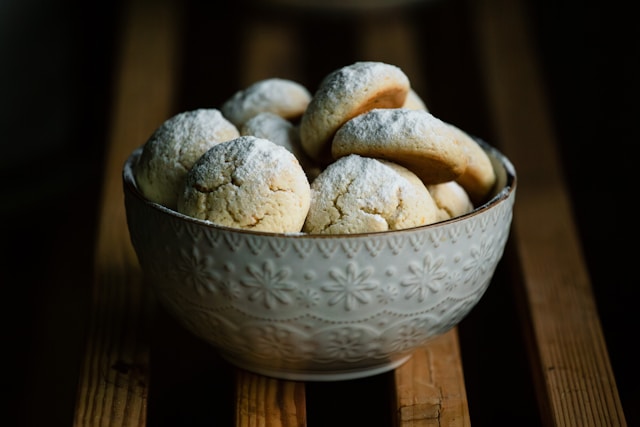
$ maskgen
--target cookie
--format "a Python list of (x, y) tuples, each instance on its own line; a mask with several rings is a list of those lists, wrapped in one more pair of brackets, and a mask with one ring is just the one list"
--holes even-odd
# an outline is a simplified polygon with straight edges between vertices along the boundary
[(405, 108), (429, 111), (426, 104), (423, 100), (417, 93), (414, 89), (410, 89), (409, 93), (408, 93), (404, 103), (401, 107)]
[(252, 117), (261, 112), (271, 112), (289, 120), (298, 120), (308, 106), (312, 96), (306, 87), (292, 80), (279, 78), (268, 78), (254, 83), (242, 90), (236, 92), (224, 102), (220, 109), (226, 118), (238, 127)]
[(216, 144), (238, 137), (240, 132), (233, 124), (223, 117), (222, 113), (216, 109), (198, 109), (180, 113), (173, 116), (160, 125), (145, 143), (140, 157), (135, 169), (135, 176), (139, 189), (148, 200), (165, 206), (175, 210), (178, 196), (182, 189), (187, 172), (201, 155)]
[(267, 139), (284, 147), (291, 152), (295, 154), (299, 149), (299, 136), (298, 129), (288, 120), (274, 113), (268, 112), (261, 112), (246, 121), (240, 128), (240, 135), (245, 136), (249, 135)]
[(311, 184), (311, 203), (308, 215), (303, 227), (303, 232), (317, 234), (339, 234), (377, 232), (402, 229), (429, 224), (437, 220), (437, 207), (426, 187), (414, 173), (399, 165), (385, 161), (353, 154), (339, 159), (325, 168)]
[(265, 139), (252, 136), (241, 136), (235, 139), (216, 145), (200, 157), (188, 173), (183, 191), (178, 200), (178, 211), (186, 215), (224, 226), (259, 231), (281, 233), (291, 233), (300, 232), (308, 212), (310, 201), (310, 185), (302, 168), (293, 154), (283, 147)]
[(427, 185), (427, 188), (438, 208), (438, 221), (454, 218), (463, 215), (472, 211), (474, 207), (466, 191), (456, 181), (449, 181), (444, 183), (431, 185)]
[(492, 191), (496, 181), (496, 174), (488, 154), (484, 150), (468, 133), (453, 125), (448, 124), (456, 136), (463, 148), (467, 156), (467, 166), (465, 170), (456, 180), (465, 190), (468, 194), (473, 203), (477, 206), (487, 201)]
[(331, 152), (331, 142), (335, 133), (344, 123), (360, 114), (375, 108), (394, 108), (403, 106), (410, 88), (409, 79), (399, 67), (381, 62), (369, 61), (362, 61), (340, 68), (328, 74), (321, 82), (303, 115), (300, 122), (300, 132), (302, 147), (308, 155), (322, 165), (326, 165), (332, 161)]
[(332, 156), (336, 158), (352, 154), (383, 159), (398, 163), (414, 172), (426, 185), (436, 184), (453, 180), (461, 175), (467, 167), (468, 157), (449, 125), (424, 110), (416, 110), (405, 108), (374, 109), (353, 118), (340, 127), (335, 135), (331, 146)]
[(312, 181), (318, 174), (320, 170), (318, 166), (308, 157), (302, 148), (300, 143), (299, 128), (291, 122), (273, 113), (267, 112), (262, 112), (248, 120), (240, 127), (240, 135), (250, 135), (266, 139), (284, 147), (295, 155), (298, 160), (305, 171), (309, 180)]

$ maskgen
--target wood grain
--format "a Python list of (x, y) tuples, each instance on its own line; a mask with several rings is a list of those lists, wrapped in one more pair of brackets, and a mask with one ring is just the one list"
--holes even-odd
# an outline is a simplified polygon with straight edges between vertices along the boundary
[(395, 370), (394, 377), (395, 402), (397, 425), (401, 427), (438, 427), (442, 426), (455, 427), (467, 427), (471, 425), (462, 369), (462, 364), (459, 347), (457, 329), (455, 328), (435, 339), (416, 351), (411, 359), (402, 366)]
[(168, 115), (171, 109), (174, 68), (177, 57), (178, 12), (170, 2), (154, 2), (152, 9), (141, 0), (130, 3), (123, 18), (123, 30), (120, 42), (120, 60), (114, 88), (115, 95), (106, 155), (95, 260), (95, 274), (93, 286), (93, 314), (90, 320), (89, 334), (77, 397), (74, 425), (79, 426), (145, 426), (149, 380), (149, 328), (153, 307), (142, 279), (136, 256), (130, 243), (123, 202), (121, 174), (124, 161), (130, 152), (145, 141), (151, 133)]
[[(536, 384), (540, 410), (545, 426), (626, 426), (610, 363), (557, 151), (558, 144), (549, 113), (535, 50), (529, 39), (524, 0), (483, 0), (465, 2), (470, 8), (488, 103), (497, 144), (514, 163), (518, 174), (518, 190), (511, 240), (513, 250), (504, 258), (514, 272), (513, 285), (521, 299), (522, 325), (529, 344), (533, 380)], [(149, 373), (150, 336), (155, 306), (143, 279), (128, 236), (122, 193), (121, 170), (128, 153), (144, 142), (154, 129), (173, 113), (177, 73), (180, 64), (181, 6), (171, 1), (135, 0), (125, 5), (114, 85), (114, 93), (98, 225), (90, 325), (75, 407), (74, 426), (147, 426), (148, 393), (154, 382)], [(471, 425), (457, 328), (419, 349), (407, 363), (389, 374), (392, 390), (362, 390), (362, 394), (381, 393), (390, 396), (394, 422), (400, 426), (467, 426)], [(246, 15), (238, 28), (243, 28), (238, 80), (245, 85), (266, 77), (279, 76), (307, 82), (316, 69), (304, 68), (304, 56), (312, 65), (319, 61), (315, 52), (306, 52), (302, 28), (294, 21)], [(400, 66), (409, 75), (414, 88), (423, 96), (428, 84), (423, 66), (430, 52), (416, 36), (417, 22), (398, 12), (381, 14), (364, 14), (355, 19), (354, 58), (385, 61)], [(236, 426), (303, 426), (307, 424), (307, 394), (304, 382), (277, 380), (236, 369), (232, 393)]]
[(304, 382), (287, 381), (270, 378), (239, 369), (236, 375), (236, 410), (235, 425), (239, 427), (301, 427), (307, 424), (306, 414), (305, 387)]
[(542, 417), (547, 425), (568, 426), (617, 426), (626, 425), (614, 378), (574, 220), (569, 194), (562, 176), (557, 144), (538, 63), (529, 35), (523, 2), (508, 0), (483, 0), (472, 4), (480, 51), (499, 145), (516, 166), (519, 180), (513, 230), (523, 285), (523, 316), (529, 316), (531, 355)]

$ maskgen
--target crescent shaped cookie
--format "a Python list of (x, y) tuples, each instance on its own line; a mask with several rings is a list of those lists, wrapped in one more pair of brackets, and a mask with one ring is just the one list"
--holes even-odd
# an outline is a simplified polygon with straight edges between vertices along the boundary
[(404, 108), (393, 109), (373, 109), (346, 122), (335, 134), (332, 144), (332, 154), (335, 159), (346, 155), (353, 154), (384, 159), (395, 162), (411, 170), (427, 185), (450, 181), (460, 176), (466, 168), (468, 160), (467, 155), (450, 126), (427, 111)]
[(354, 63), (331, 72), (323, 79), (301, 118), (300, 125), (300, 134), (302, 147), (309, 156), (322, 164), (327, 164), (331, 162), (331, 141), (336, 131), (347, 121), (358, 115), (375, 108), (394, 108), (403, 106), (410, 88), (409, 79), (399, 67), (381, 62), (368, 61)]
[(494, 187), (496, 180), (496, 174), (488, 154), (484, 150), (468, 133), (453, 125), (449, 124), (462, 146), (468, 158), (466, 170), (455, 180), (466, 190), (476, 207), (485, 202)]

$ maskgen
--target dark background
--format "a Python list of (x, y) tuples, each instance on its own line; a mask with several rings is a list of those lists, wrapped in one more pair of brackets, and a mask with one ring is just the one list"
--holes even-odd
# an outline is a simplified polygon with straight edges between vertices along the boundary
[[(70, 425), (73, 408), (50, 403), (53, 395), (73, 402), (88, 314), (94, 237), (104, 146), (108, 131), (117, 25), (121, 3), (108, 1), (1, 0), (0, 7), (0, 233), (1, 244), (0, 275), (3, 335), (3, 382), (9, 394), (0, 422), (4, 425)], [(543, 77), (551, 89), (549, 103), (562, 154), (574, 208), (616, 378), (629, 425), (640, 425), (640, 380), (637, 367), (638, 307), (638, 186), (638, 118), (640, 41), (634, 15), (625, 3), (531, 0), (528, 5), (536, 43), (543, 65)]]

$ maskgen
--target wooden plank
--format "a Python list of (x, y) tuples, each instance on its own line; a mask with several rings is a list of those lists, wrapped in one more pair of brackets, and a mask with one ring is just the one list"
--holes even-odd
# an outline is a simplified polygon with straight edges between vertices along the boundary
[(557, 150), (558, 143), (552, 127), (537, 59), (530, 40), (522, 1), (504, 0), (485, 0), (472, 3), (480, 52), (499, 144), (516, 166), (519, 181), (518, 194), (515, 206), (513, 232), (523, 280), (522, 291), (531, 328), (531, 345), (534, 379), (537, 383), (542, 418), (546, 425), (569, 426), (625, 426), (626, 422), (621, 405), (576, 228)]
[(92, 300), (93, 308), (83, 366), (79, 383), (74, 420), (76, 426), (99, 426), (103, 425), (142, 426), (146, 424), (149, 383), (149, 326), (153, 308), (147, 289), (143, 284), (136, 256), (130, 243), (123, 202), (121, 174), (124, 161), (130, 152), (145, 141), (154, 129), (170, 115), (174, 83), (174, 66), (176, 62), (179, 13), (172, 3), (166, 1), (150, 3), (140, 0), (126, 4), (115, 85), (113, 108), (106, 155), (95, 258), (95, 273)]
[(395, 371), (394, 378), (397, 425), (401, 427), (437, 427), (441, 426), (456, 427), (470, 426), (467, 397), (463, 377), (461, 358), (457, 330), (454, 328), (416, 351), (411, 359)]
[(286, 381), (271, 378), (237, 369), (236, 380), (236, 408), (235, 425), (239, 427), (276, 427), (285, 426), (292, 427), (297, 426), (301, 427), (307, 425), (306, 415), (305, 386), (304, 382)]

